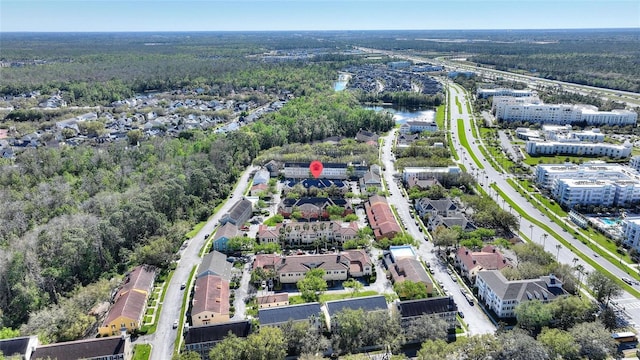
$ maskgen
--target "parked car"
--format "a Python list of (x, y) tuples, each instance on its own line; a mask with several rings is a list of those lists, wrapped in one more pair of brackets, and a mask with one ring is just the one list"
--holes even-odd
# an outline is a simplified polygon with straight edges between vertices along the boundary
[(175, 320), (173, 323), (172, 328), (175, 329), (178, 327), (178, 320)]
[(186, 287), (186, 283), (183, 282), (180, 287), (181, 290), (184, 290)]
[(464, 318), (465, 317), (463, 312), (461, 310), (460, 312), (459, 310), (458, 315), (460, 318)]

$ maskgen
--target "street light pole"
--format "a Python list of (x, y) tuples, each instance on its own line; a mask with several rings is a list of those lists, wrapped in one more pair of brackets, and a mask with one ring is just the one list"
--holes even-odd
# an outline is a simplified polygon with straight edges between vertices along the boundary
[(530, 237), (530, 238), (533, 242), (533, 228), (534, 228), (533, 224), (530, 224), (529, 226), (531, 234)]

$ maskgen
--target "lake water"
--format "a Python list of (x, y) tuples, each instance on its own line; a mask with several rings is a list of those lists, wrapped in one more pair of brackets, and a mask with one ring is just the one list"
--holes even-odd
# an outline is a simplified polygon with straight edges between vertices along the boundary
[(435, 111), (426, 109), (412, 109), (400, 108), (388, 106), (374, 106), (372, 107), (364, 107), (367, 109), (378, 111), (386, 110), (392, 114), (396, 124), (403, 124), (410, 120), (414, 120), (419, 118), (423, 118), (432, 119), (435, 121)]

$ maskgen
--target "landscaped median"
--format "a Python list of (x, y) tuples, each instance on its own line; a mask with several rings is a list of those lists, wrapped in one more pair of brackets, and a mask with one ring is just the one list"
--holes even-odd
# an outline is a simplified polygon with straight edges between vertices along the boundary
[(484, 169), (484, 167), (481, 162), (476, 156), (474, 152), (471, 149), (468, 142), (465, 131), (464, 124), (464, 120), (462, 119), (457, 119), (458, 131), (458, 141), (459, 139), (461, 145), (465, 148), (479, 169)]
[[(612, 274), (601, 266), (591, 257), (586, 255), (577, 249), (547, 225), (531, 216), (525, 212), (496, 185), (494, 183), (492, 187), (496, 192), (501, 197), (519, 214), (524, 218), (540, 227), (570, 250), (577, 256), (578, 256), (584, 261), (588, 263), (599, 272), (608, 276), (622, 287), (626, 291), (636, 297), (640, 297), (640, 292), (627, 284)], [(525, 237), (527, 235), (521, 234)], [(528, 240), (532, 241), (534, 240), (530, 239)]]
[(151, 345), (149, 344), (136, 344), (134, 345), (133, 354), (133, 360), (148, 360), (150, 359), (151, 349)]

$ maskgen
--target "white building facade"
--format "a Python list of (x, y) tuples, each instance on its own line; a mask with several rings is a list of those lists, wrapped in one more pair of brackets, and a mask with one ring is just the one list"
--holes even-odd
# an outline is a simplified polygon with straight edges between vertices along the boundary
[(580, 142), (579, 140), (574, 142), (564, 141), (543, 141), (531, 140), (526, 142), (525, 147), (526, 152), (530, 155), (554, 155), (558, 154), (563, 155), (605, 156), (617, 159), (626, 158), (631, 155), (633, 147), (631, 143), (627, 142), (623, 145), (588, 142)]

